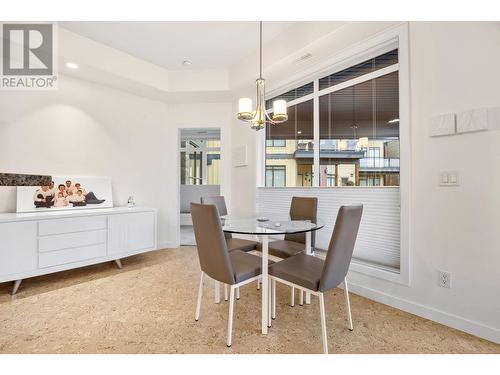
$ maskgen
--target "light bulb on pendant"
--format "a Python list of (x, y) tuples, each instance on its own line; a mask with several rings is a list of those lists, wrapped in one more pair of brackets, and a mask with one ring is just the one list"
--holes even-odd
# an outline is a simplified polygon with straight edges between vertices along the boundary
[(241, 98), (239, 99), (238, 110), (238, 119), (243, 120), (251, 120), (252, 118), (252, 99), (250, 98)]
[(285, 100), (277, 100), (273, 102), (273, 112), (272, 117), (273, 121), (285, 121), (288, 119), (287, 112), (287, 105)]

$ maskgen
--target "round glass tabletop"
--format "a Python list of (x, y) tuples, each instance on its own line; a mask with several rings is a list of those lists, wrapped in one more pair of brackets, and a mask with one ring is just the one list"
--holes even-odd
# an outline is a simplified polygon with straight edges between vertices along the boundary
[(231, 215), (228, 215), (221, 218), (223, 232), (238, 234), (263, 235), (302, 233), (319, 230), (325, 226), (321, 223), (313, 223), (309, 221), (301, 220), (290, 220), (290, 218), (282, 218), (246, 217), (239, 217)]

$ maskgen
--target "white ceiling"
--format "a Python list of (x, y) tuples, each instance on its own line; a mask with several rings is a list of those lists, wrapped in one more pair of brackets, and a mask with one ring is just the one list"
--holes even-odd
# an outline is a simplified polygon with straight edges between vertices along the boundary
[[(125, 22), (60, 22), (60, 26), (83, 36), (162, 67), (173, 70), (180, 69), (195, 69), (226, 68), (240, 61), (258, 49), (259, 22)], [(291, 26), (294, 22), (264, 22), (263, 31), (264, 42), (271, 40)], [(184, 59), (190, 60), (193, 64), (187, 67), (181, 64)]]

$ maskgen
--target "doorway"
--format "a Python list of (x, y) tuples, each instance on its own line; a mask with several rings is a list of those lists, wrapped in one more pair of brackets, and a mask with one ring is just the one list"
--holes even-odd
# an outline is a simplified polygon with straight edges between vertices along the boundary
[(179, 162), (180, 220), (180, 246), (191, 246), (196, 245), (190, 211), (190, 202), (200, 203), (200, 198), (206, 196), (214, 196), (221, 195), (221, 189), (220, 185), (221, 177), (221, 133), (219, 128), (191, 128), (180, 130), (179, 143)]

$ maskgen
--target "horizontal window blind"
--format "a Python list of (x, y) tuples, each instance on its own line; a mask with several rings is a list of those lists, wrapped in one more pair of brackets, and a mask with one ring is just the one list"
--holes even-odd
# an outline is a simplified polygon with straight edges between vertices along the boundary
[(316, 248), (327, 250), (337, 213), (341, 205), (357, 204), (362, 203), (364, 207), (362, 219), (353, 257), (363, 263), (399, 271), (400, 265), (400, 198), (399, 187), (371, 188), (367, 187), (345, 188), (319, 188), (310, 187), (306, 188), (257, 188), (257, 208), (259, 215), (265, 215), (270, 217), (288, 215), (291, 201), (293, 196), (318, 197), (318, 220), (325, 224), (324, 228), (318, 231), (316, 238)]
[(396, 49), (381, 55), (377, 56), (365, 61), (325, 77), (319, 79), (319, 89), (321, 90), (364, 75), (369, 73), (398, 63), (398, 50)]
[(313, 82), (309, 83), (289, 91), (280, 95), (267, 100), (265, 105), (267, 109), (271, 109), (274, 101), (282, 99), (283, 100), (290, 101), (312, 94), (314, 90), (314, 86)]

